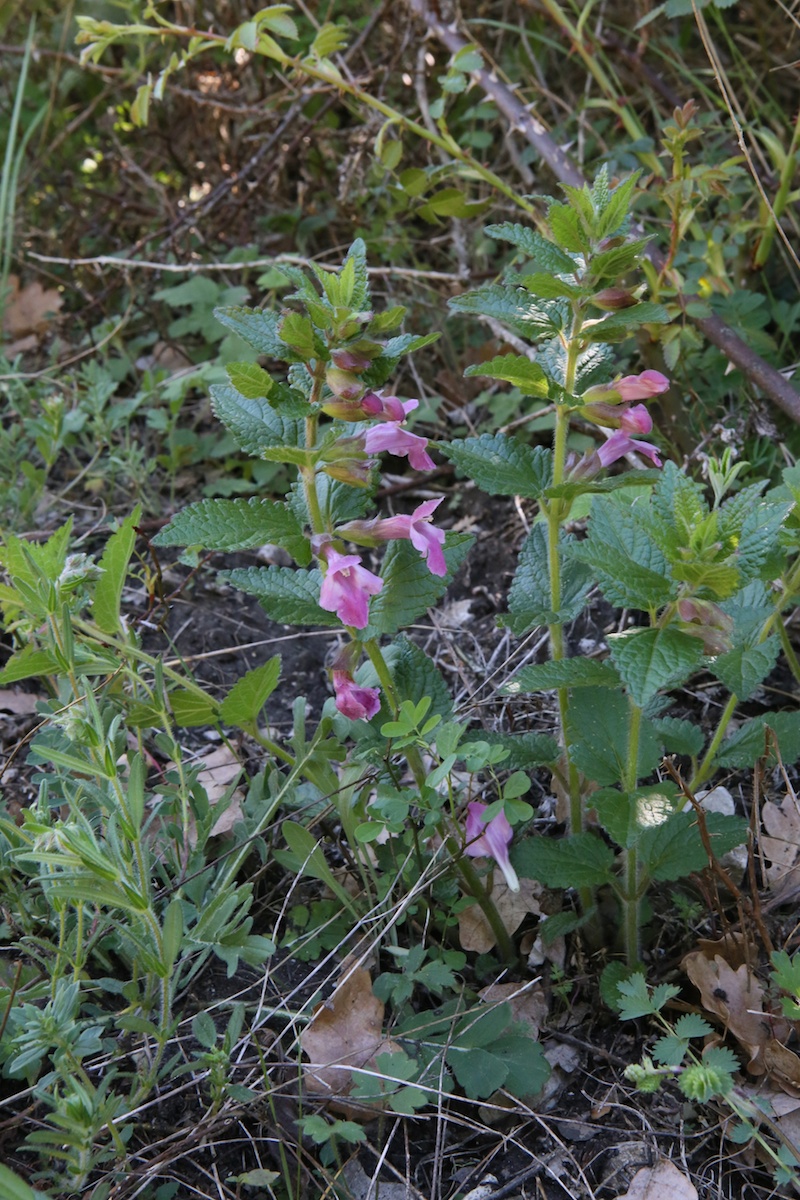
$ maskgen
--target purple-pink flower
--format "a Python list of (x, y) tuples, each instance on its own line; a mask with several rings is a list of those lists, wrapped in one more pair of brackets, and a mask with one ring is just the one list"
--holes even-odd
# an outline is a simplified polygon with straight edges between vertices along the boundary
[(638, 375), (632, 375), (621, 378), (609, 386), (616, 391), (624, 402), (645, 399), (664, 392), (670, 387), (669, 379), (656, 370), (648, 369)]
[(465, 829), (467, 844), (465, 848), (466, 854), (473, 857), (486, 855), (492, 857), (500, 868), (505, 878), (508, 888), (513, 891), (520, 891), (519, 878), (510, 863), (508, 849), (513, 836), (513, 832), (507, 818), (502, 810), (486, 824), (483, 817), (488, 806), (480, 802), (474, 801), (468, 805)]
[(397, 421), (390, 421), (369, 428), (364, 435), (366, 451), (369, 455), (386, 451), (398, 456), (407, 456), (412, 467), (416, 470), (422, 471), (434, 469), (435, 464), (426, 451), (427, 439), (404, 430)]
[(335, 612), (343, 624), (359, 629), (367, 627), (369, 597), (380, 592), (383, 585), (382, 579), (360, 565), (362, 559), (357, 555), (342, 555), (329, 546), (323, 550), (328, 566), (321, 587), (319, 604), (326, 611)]
[(442, 547), (445, 540), (445, 532), (431, 524), (432, 514), (442, 501), (442, 497), (421, 503), (411, 515), (400, 515), (389, 518), (352, 521), (340, 527), (337, 532), (339, 536), (363, 545), (370, 546), (393, 539), (409, 539), (422, 556), (433, 574), (444, 577), (448, 571)]
[(639, 404), (624, 409), (619, 413), (620, 427), (626, 434), (646, 434), (651, 432), (653, 428), (653, 421), (645, 405)]
[(377, 714), (380, 709), (380, 692), (378, 688), (358, 687), (349, 671), (333, 670), (333, 683), (335, 695), (335, 703), (338, 711), (351, 720), (362, 719), (368, 720)]
[(376, 420), (396, 422), (401, 422), (420, 405), (417, 399), (402, 401), (393, 396), (383, 397), (373, 392), (369, 392), (361, 398), (360, 406), (364, 413)]
[(596, 453), (602, 467), (608, 467), (631, 451), (638, 452), (651, 460), (655, 466), (660, 467), (662, 463), (657, 449), (649, 443), (631, 438), (627, 432), (621, 428), (613, 433), (604, 444), (597, 449)]

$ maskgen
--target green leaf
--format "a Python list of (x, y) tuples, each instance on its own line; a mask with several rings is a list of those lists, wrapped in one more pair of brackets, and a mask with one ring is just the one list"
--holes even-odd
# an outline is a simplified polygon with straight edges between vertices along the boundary
[(667, 752), (694, 757), (700, 753), (705, 741), (705, 735), (701, 726), (695, 722), (688, 719), (682, 719), (670, 716), (666, 716), (653, 719), (652, 724), (657, 734), (662, 741)]
[(502, 694), (511, 695), (552, 690), (563, 687), (619, 687), (620, 681), (619, 675), (611, 663), (594, 659), (577, 657), (553, 661), (553, 660), (523, 668), (514, 678), (499, 689)]
[(318, 31), (310, 48), (310, 54), (319, 59), (326, 59), (343, 49), (347, 43), (347, 30), (342, 26), (326, 22)]
[(207, 694), (187, 689), (178, 688), (169, 693), (170, 706), (177, 724), (182, 727), (196, 727), (218, 723), (219, 706), (215, 699)]
[(288, 446), (301, 447), (305, 444), (303, 423), (294, 420), (284, 419), (278, 415), (265, 398), (247, 399), (229, 385), (215, 385), (210, 388), (213, 410), (218, 419), (229, 429), (240, 447), (248, 453), (259, 456), (268, 448)]
[(489, 199), (476, 201), (470, 200), (468, 196), (456, 188), (442, 188), (431, 196), (426, 201), (418, 210), (418, 215), (425, 219), (442, 217), (459, 218), (469, 218), (477, 216), (486, 211), (493, 202)]
[(555, 274), (567, 274), (574, 275), (577, 269), (577, 263), (553, 242), (544, 238), (534, 230), (521, 225), (506, 222), (498, 225), (488, 225), (484, 231), (490, 237), (510, 242), (544, 269)]
[(505, 1089), (515, 1097), (521, 1099), (538, 1095), (546, 1083), (551, 1073), (550, 1065), (544, 1054), (542, 1047), (528, 1035), (520, 1034), (507, 1034), (493, 1043), (492, 1051), (507, 1067)]
[(535, 524), (521, 549), (518, 566), (508, 595), (509, 615), (503, 621), (517, 636), (521, 636), (534, 626), (568, 622), (578, 616), (584, 606), (585, 598), (592, 584), (591, 574), (583, 564), (573, 560), (570, 554), (572, 539), (565, 535), (559, 541), (561, 607), (557, 613), (552, 610), (547, 535), (544, 525)]
[(553, 203), (548, 206), (547, 218), (551, 231), (555, 240), (562, 249), (574, 253), (585, 255), (590, 250), (590, 241), (578, 215), (570, 206), (558, 203)]
[(635, 507), (614, 497), (600, 497), (593, 503), (587, 539), (571, 547), (571, 557), (591, 567), (607, 599), (615, 606), (649, 610), (662, 607), (677, 595), (677, 587), (670, 577), (670, 569), (664, 555), (644, 525), (644, 520)]
[(608, 640), (611, 658), (634, 703), (643, 709), (661, 690), (680, 684), (695, 670), (703, 656), (702, 641), (668, 626), (667, 628), (637, 629), (609, 636)]
[(650, 1015), (657, 1015), (669, 1000), (680, 994), (680, 989), (671, 985), (660, 985), (653, 989), (652, 994), (648, 989), (645, 977), (641, 972), (637, 973), (617, 985), (619, 1000), (618, 1006), (621, 1019), (628, 1020)]
[(223, 701), (219, 710), (219, 718), (223, 723), (232, 725), (245, 730), (251, 730), (256, 724), (262, 708), (277, 685), (280, 676), (281, 662), (280, 656), (276, 655), (261, 666), (250, 670), (236, 682)]
[(570, 481), (547, 489), (545, 495), (547, 499), (558, 498), (573, 500), (578, 496), (587, 494), (600, 495), (616, 492), (631, 488), (650, 486), (658, 482), (661, 472), (657, 469), (637, 469), (626, 473), (601, 479)]
[(635, 846), (644, 830), (662, 824), (678, 807), (675, 784), (665, 783), (627, 793), (611, 789), (605, 789), (592, 794), (588, 801), (589, 805), (596, 810), (600, 824), (617, 845), (625, 849)]
[(199, 546), (209, 550), (234, 552), (272, 543), (285, 548), (301, 566), (307, 565), (311, 557), (308, 541), (296, 516), (286, 503), (259, 498), (241, 499), (232, 500), (208, 499), (191, 504), (177, 514), (153, 540), (155, 546)]
[(497, 433), (445, 443), (439, 447), (444, 455), (453, 461), (458, 470), (470, 479), (481, 489), (492, 495), (518, 495), (531, 499), (540, 499), (552, 479), (552, 453), (541, 447), (532, 447), (516, 438)]
[[(626, 778), (630, 716), (629, 704), (623, 693), (608, 689), (580, 688), (571, 693), (568, 718), (567, 738), (573, 762), (586, 777), (601, 785), (615, 784)], [(644, 778), (657, 766), (661, 756), (661, 743), (650, 721), (642, 716), (640, 727), (637, 778)]]
[(406, 540), (393, 540), (389, 544), (380, 570), (384, 583), (381, 592), (372, 599), (370, 606), (370, 623), (368, 636), (389, 635), (410, 624), (436, 604), (447, 588), (449, 579), (465, 560), (473, 540), (471, 535), (447, 533), (444, 550), (449, 576), (441, 577), (432, 574), (417, 550)]
[(262, 368), (255, 363), (245, 362), (226, 363), (226, 371), (231, 385), (244, 397), (250, 399), (267, 398), (273, 386), (273, 381), (270, 375)]
[(615, 341), (628, 336), (638, 328), (645, 324), (667, 324), (670, 320), (669, 312), (664, 306), (651, 302), (642, 302), (628, 308), (606, 315), (595, 323), (585, 322), (581, 334), (595, 342)]
[(751, 506), (744, 520), (736, 551), (736, 560), (739, 571), (740, 583), (745, 584), (756, 577), (775, 549), (775, 542), (779, 531), (792, 507), (792, 504), (772, 504), (765, 500)]
[(561, 888), (570, 888), (599, 886), (610, 883), (613, 877), (614, 851), (595, 834), (587, 832), (557, 840), (542, 836), (530, 837), (512, 846), (510, 855), (512, 863), (520, 877), (537, 880), (548, 887)]
[(548, 380), (540, 366), (525, 356), (511, 353), (468, 367), (464, 373), (466, 377), (477, 376), (503, 380), (516, 386), (522, 394), (544, 398), (548, 393)]
[(780, 642), (777, 634), (772, 634), (765, 641), (750, 645), (737, 646), (731, 651), (708, 662), (708, 670), (725, 685), (727, 689), (742, 701), (748, 700), (773, 668), (780, 652)]
[[(784, 763), (794, 762), (800, 759), (800, 714), (794, 710), (767, 713), (747, 721), (733, 734), (723, 742), (715, 762), (715, 767), (751, 768), (768, 750), (767, 765), (774, 765), (776, 760), (773, 746), (776, 739)], [(767, 728), (774, 733), (774, 738), (766, 733)]]
[(531, 297), (524, 289), (498, 285), (487, 285), (448, 301), (450, 307), (454, 312), (490, 316), (526, 338), (558, 337), (568, 327), (569, 310), (564, 301), (541, 301), (533, 303)]
[(303, 874), (323, 882), (344, 906), (348, 912), (353, 912), (353, 903), (351, 897), (334, 876), (316, 839), (311, 831), (299, 824), (287, 819), (281, 826), (281, 831), (289, 849), (289, 853), (276, 852), (275, 857), (299, 874)]
[(610, 278), (615, 280), (633, 268), (641, 257), (647, 245), (648, 239), (639, 239), (597, 254), (591, 257), (588, 264), (588, 275), (595, 280), (601, 280), (605, 278)]
[(700, 1014), (688, 1013), (678, 1018), (674, 1026), (674, 1031), (677, 1036), (683, 1039), (688, 1039), (707, 1036), (713, 1033), (713, 1028)]
[(391, 673), (399, 703), (405, 700), (418, 701), (421, 696), (429, 697), (431, 701), (429, 713), (447, 719), (452, 715), (453, 703), (449, 688), (432, 657), (402, 634), (390, 645), (383, 652)]
[[(659, 827), (644, 831), (638, 845), (640, 860), (652, 879), (660, 881), (675, 881), (708, 867), (708, 857), (703, 846), (695, 812), (674, 813)], [(717, 859), (748, 840), (748, 824), (743, 818), (716, 813), (707, 813), (706, 824), (713, 852)]]
[(446, 1051), (446, 1061), (456, 1079), (470, 1099), (486, 1099), (505, 1084), (509, 1070), (508, 1064), (491, 1051), (481, 1048), (463, 1047), (453, 1043)]
[(583, 289), (573, 284), (569, 284), (552, 275), (538, 272), (521, 276), (518, 281), (530, 294), (543, 299), (553, 299), (566, 298), (571, 299), (583, 296)]
[(0, 1163), (0, 1190), (6, 1200), (48, 1200), (46, 1193), (32, 1187), (7, 1167)]
[(319, 600), (322, 577), (320, 570), (296, 570), (289, 568), (271, 566), (264, 568), (239, 568), (219, 573), (219, 577), (226, 580), (239, 589), (258, 598), (265, 611), (278, 623), (293, 625), (314, 625), (335, 626), (341, 624), (336, 614), (322, 609), (319, 605)]
[(546, 734), (533, 733), (515, 734), (506, 734), (494, 732), (481, 732), (479, 736), (469, 735), (462, 741), (460, 748), (462, 754), (468, 753), (470, 744), (476, 740), (488, 743), (490, 747), (499, 746), (508, 751), (502, 762), (503, 768), (524, 770), (532, 767), (554, 763), (560, 755), (560, 748), (556, 739)]
[(281, 314), (272, 311), (242, 307), (216, 307), (213, 314), (218, 321), (240, 337), (260, 354), (266, 357), (287, 362), (296, 362), (301, 360), (282, 340), (277, 332)]
[(210, 1050), (216, 1046), (217, 1038), (217, 1032), (213, 1019), (206, 1010), (201, 1010), (193, 1017), (191, 1025), (193, 1035), (202, 1048)]
[(109, 538), (99, 564), (104, 572), (95, 584), (92, 606), (94, 620), (102, 632), (113, 635), (121, 630), (120, 613), (121, 596), (136, 538), (136, 527), (141, 519), (141, 506), (137, 505), (132, 513)]

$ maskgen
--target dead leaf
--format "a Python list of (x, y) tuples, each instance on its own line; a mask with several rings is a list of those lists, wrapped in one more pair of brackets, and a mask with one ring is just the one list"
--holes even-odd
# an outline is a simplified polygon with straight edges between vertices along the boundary
[(18, 276), (11, 274), (8, 279), (10, 290), (3, 312), (3, 331), (9, 340), (40, 332), (46, 327), (48, 318), (58, 313), (64, 303), (62, 295), (55, 289), (44, 289), (36, 279), (32, 281), (20, 289)]
[[(541, 911), (539, 903), (543, 887), (536, 881), (521, 879), (519, 891), (514, 892), (509, 889), (498, 870), (495, 875), (491, 896), (502, 922), (509, 933), (513, 934), (529, 912), (540, 916)], [(477, 903), (463, 910), (459, 916), (459, 939), (463, 950), (479, 953), (486, 953), (496, 945), (496, 939), (487, 919)]]
[(764, 1064), (772, 1081), (789, 1094), (796, 1097), (800, 1096), (800, 1057), (775, 1038), (771, 1038), (767, 1043), (764, 1050)]
[(15, 689), (0, 689), (0, 710), (18, 715), (35, 713), (37, 704), (42, 697)]
[(766, 867), (766, 877), (774, 896), (778, 897), (800, 886), (800, 811), (797, 800), (793, 795), (787, 795), (779, 806), (770, 801), (764, 803), (761, 814), (762, 826), (765, 833), (760, 840), (760, 848), (771, 865)]
[(375, 1069), (375, 1060), (378, 1054), (399, 1052), (401, 1046), (383, 1036), (384, 1003), (374, 995), (369, 972), (357, 968), (344, 978), (331, 997), (316, 1009), (310, 1022), (299, 1038), (301, 1049), (310, 1060), (302, 1069), (309, 1094), (331, 1099), (349, 1095), (353, 1081), (353, 1068)]
[(617, 1198), (619, 1200), (698, 1200), (698, 1193), (689, 1179), (669, 1160), (662, 1159), (653, 1167), (646, 1167), (639, 1170), (634, 1177), (627, 1192)]
[(741, 932), (731, 930), (720, 939), (698, 939), (697, 944), (698, 951), (711, 961), (717, 956), (722, 957), (734, 969), (749, 961), (752, 956), (749, 952), (747, 940)]
[(548, 1005), (541, 985), (535, 984), (531, 986), (514, 983), (501, 984), (495, 983), (481, 990), (478, 995), (485, 1003), (494, 1005), (506, 1002), (510, 1005), (513, 1020), (525, 1025), (534, 1040), (538, 1040), (540, 1030), (548, 1015)]
[(718, 1015), (749, 1056), (747, 1071), (754, 1075), (763, 1075), (767, 1069), (765, 1051), (768, 1044), (776, 1038), (785, 1039), (789, 1032), (789, 1024), (783, 1018), (764, 1013), (764, 991), (745, 963), (734, 970), (719, 954), (711, 961), (701, 952), (693, 951), (683, 959), (682, 968), (701, 993), (702, 1002), (707, 1011)]

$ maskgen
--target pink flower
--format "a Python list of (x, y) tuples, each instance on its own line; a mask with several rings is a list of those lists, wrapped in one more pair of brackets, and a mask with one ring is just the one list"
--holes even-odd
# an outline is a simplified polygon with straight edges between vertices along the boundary
[(630, 438), (624, 429), (618, 429), (596, 452), (601, 466), (605, 468), (617, 461), (631, 451), (635, 451), (650, 459), (657, 468), (662, 465), (658, 450), (649, 443)]
[(610, 385), (620, 396), (623, 401), (632, 401), (644, 399), (664, 392), (669, 388), (670, 382), (667, 377), (655, 370), (646, 370), (640, 374), (623, 377)]
[(338, 529), (338, 535), (364, 545), (375, 545), (380, 542), (395, 539), (410, 539), (413, 545), (421, 554), (433, 574), (444, 577), (448, 571), (442, 548), (445, 538), (445, 532), (431, 524), (432, 514), (442, 501), (441, 497), (421, 503), (411, 515), (401, 515), (384, 519), (358, 520), (345, 524)]
[(435, 469), (435, 464), (426, 451), (427, 439), (411, 433), (401, 428), (398, 422), (390, 421), (367, 430), (364, 436), (366, 453), (371, 454), (387, 451), (397, 456), (407, 456), (412, 467), (420, 471)]
[(361, 398), (360, 406), (364, 413), (377, 420), (397, 422), (402, 422), (410, 412), (414, 411), (419, 405), (419, 401), (415, 399), (401, 401), (395, 396), (383, 397), (373, 392), (369, 392)]
[(620, 412), (620, 427), (626, 434), (647, 434), (652, 431), (653, 423), (651, 416), (644, 405), (640, 404), (625, 409)]
[(351, 720), (362, 719), (368, 720), (377, 714), (380, 709), (380, 689), (361, 687), (357, 686), (350, 672), (333, 670), (333, 683), (335, 694), (335, 701), (338, 711)]
[(486, 855), (492, 857), (503, 872), (508, 888), (512, 891), (519, 891), (520, 887), (518, 878), (509, 860), (508, 847), (514, 835), (507, 818), (502, 810), (486, 825), (483, 816), (487, 808), (485, 804), (473, 800), (468, 806), (465, 829), (467, 844), (465, 848), (466, 854), (473, 857)]
[(345, 625), (360, 629), (367, 627), (369, 598), (382, 590), (383, 580), (360, 565), (362, 559), (357, 555), (341, 555), (331, 547), (326, 547), (324, 551), (327, 562), (327, 570), (321, 587), (319, 604), (324, 610), (334, 612)]

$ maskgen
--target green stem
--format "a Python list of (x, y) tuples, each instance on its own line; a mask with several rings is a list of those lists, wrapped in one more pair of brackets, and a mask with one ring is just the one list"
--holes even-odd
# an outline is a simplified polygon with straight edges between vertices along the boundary
[(376, 672), (380, 684), (393, 715), (396, 717), (399, 710), (398, 700), (390, 670), (380, 647), (376, 639), (370, 639), (362, 644)]
[[(641, 926), (641, 885), (638, 856), (635, 845), (623, 850), (625, 886), (624, 907), (624, 935), (626, 959), (629, 966), (633, 966), (639, 961)], [(628, 750), (628, 754), (623, 784), (626, 792), (631, 793), (635, 790), (638, 779), (638, 761), (642, 710), (631, 701)]]
[(693, 792), (707, 779), (722, 740), (738, 703), (738, 698), (735, 694), (731, 694), (719, 720), (716, 730), (701, 763), (688, 785), (689, 790)]
[(468, 857), (463, 854), (453, 838), (448, 836), (446, 843), (467, 892), (474, 897), (486, 918), (495, 937), (498, 949), (504, 961), (510, 964), (516, 962), (516, 954), (512, 940), (499, 914), (495, 905)]
[(786, 660), (795, 679), (800, 683), (800, 663), (791, 642), (786, 628), (778, 613), (777, 629)]

